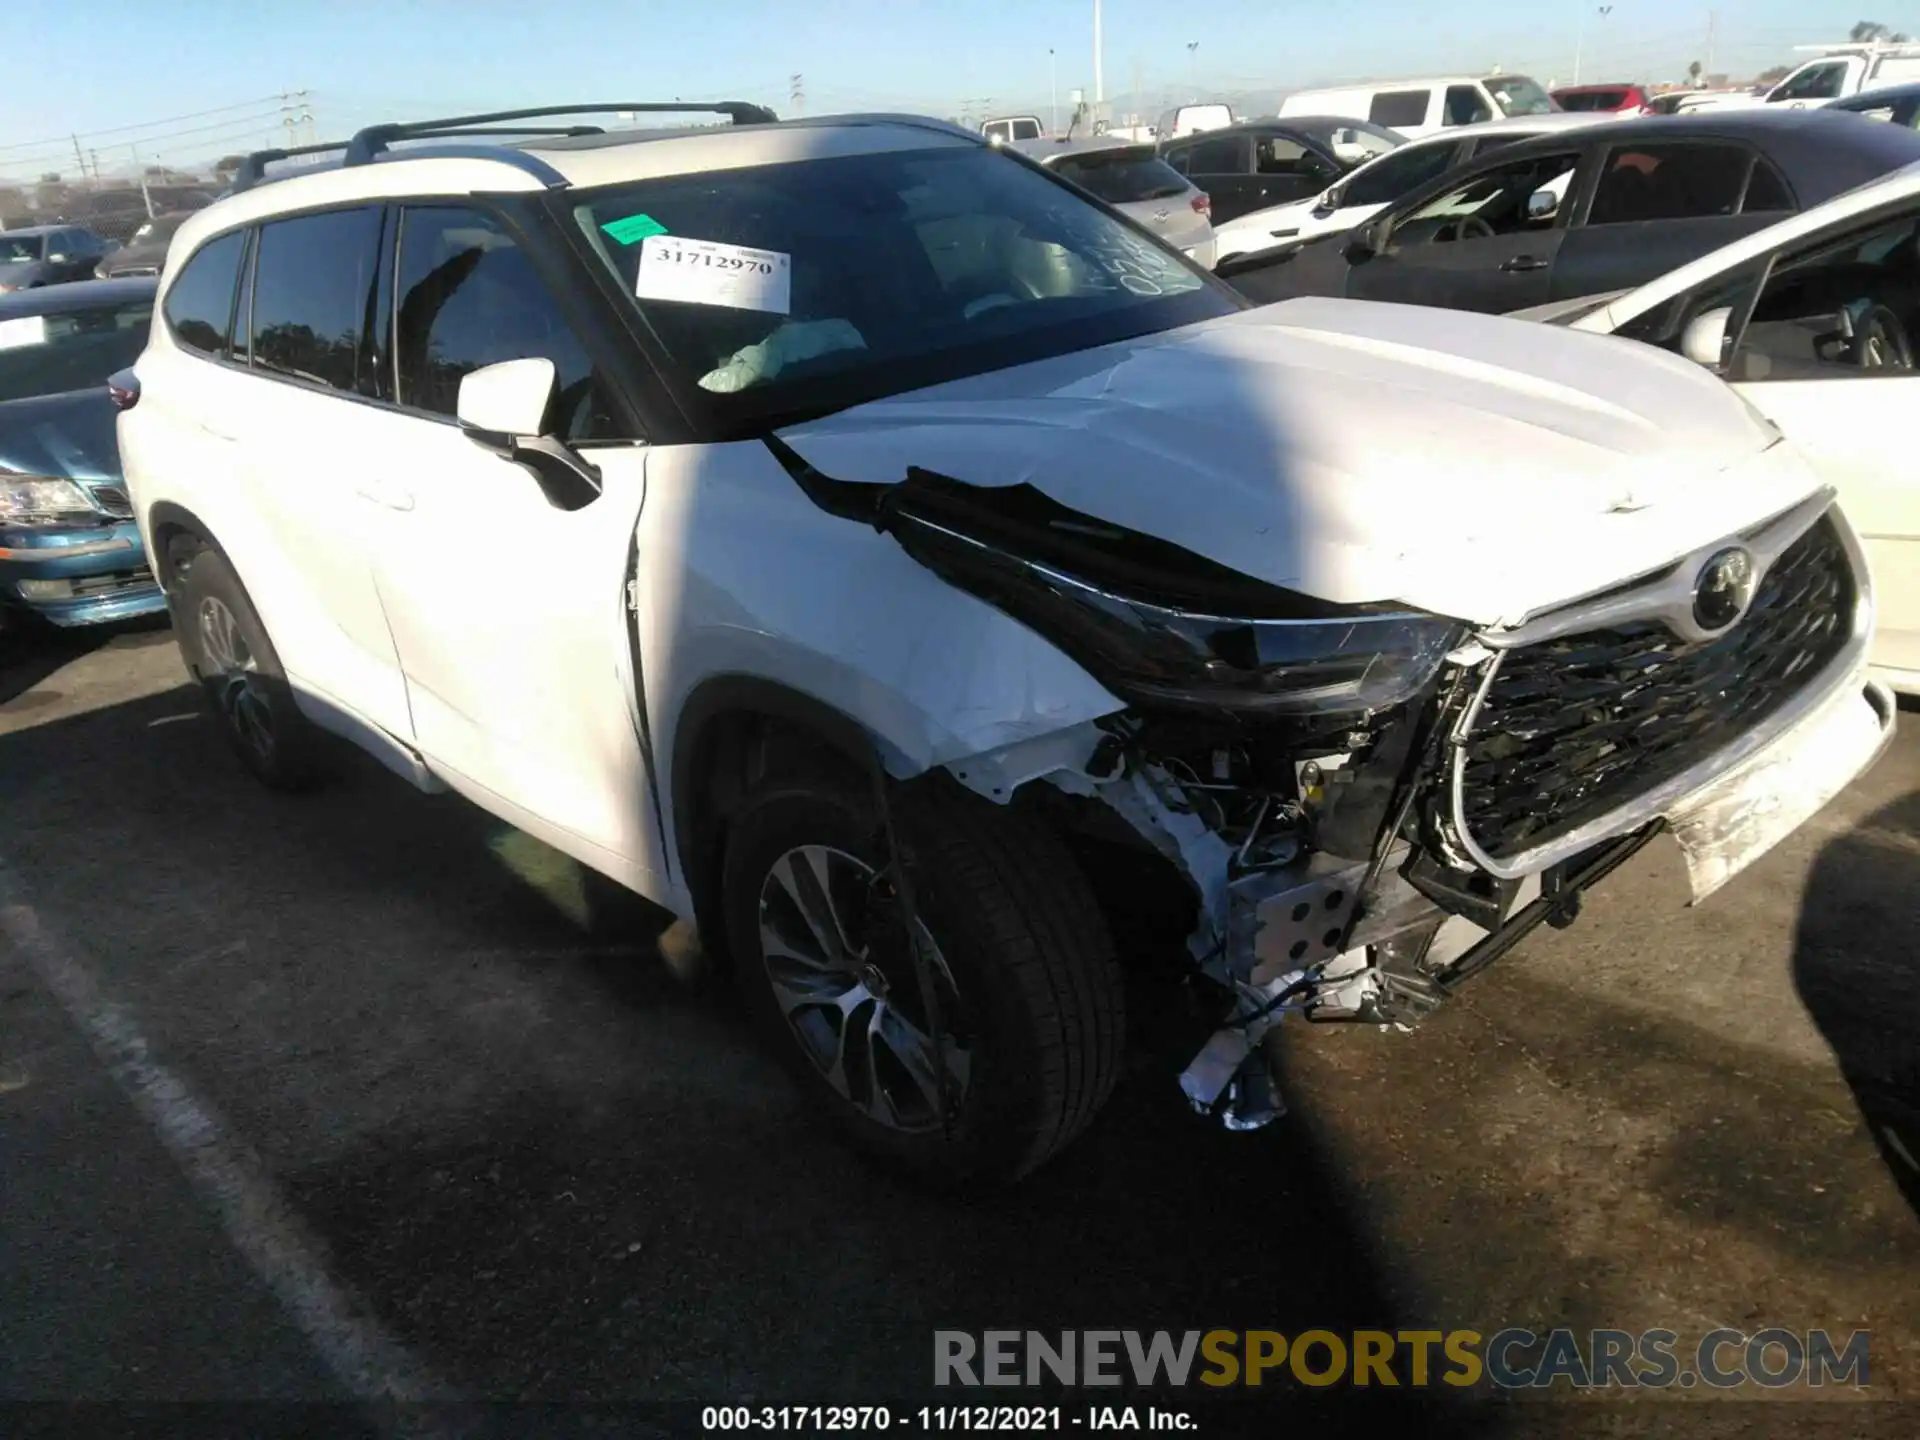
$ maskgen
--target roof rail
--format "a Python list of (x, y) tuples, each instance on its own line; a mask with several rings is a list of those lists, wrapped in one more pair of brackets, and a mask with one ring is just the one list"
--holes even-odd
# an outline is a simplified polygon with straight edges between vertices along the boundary
[(263, 182), (267, 165), (283, 160), (300, 156), (345, 150), (347, 142), (331, 142), (302, 146), (260, 150), (247, 154), (235, 172), (226, 193), (237, 194)]
[[(541, 132), (518, 132), (494, 128), (502, 122), (588, 114), (669, 113), (725, 115), (734, 125), (777, 123), (778, 116), (765, 107), (737, 100), (703, 103), (625, 102), (552, 106), (468, 115), (416, 122), (377, 125), (363, 128), (348, 143), (345, 165), (365, 164), (398, 140)], [(551, 134), (600, 134), (603, 127), (589, 126), (544, 132)]]
[[(741, 100), (704, 103), (625, 102), (541, 107), (400, 123), (388, 123), (363, 128), (346, 141), (255, 151), (245, 156), (225, 194), (237, 194), (264, 182), (267, 165), (305, 155), (340, 152), (342, 167), (372, 163), (399, 141), (498, 136), (504, 139), (536, 137), (576, 137), (605, 133), (599, 125), (511, 126), (500, 122), (593, 114), (676, 113), (725, 115), (734, 125), (778, 123), (778, 116), (769, 108)], [(463, 155), (484, 155), (485, 146), (461, 147)], [(527, 158), (510, 149), (500, 156), (518, 163)]]

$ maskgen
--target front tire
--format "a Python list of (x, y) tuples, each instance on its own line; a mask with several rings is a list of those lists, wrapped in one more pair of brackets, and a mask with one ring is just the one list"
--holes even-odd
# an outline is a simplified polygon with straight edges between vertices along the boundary
[(729, 829), (722, 874), (722, 906), (738, 984), (755, 1023), (820, 1111), (857, 1147), (940, 1185), (988, 1185), (1016, 1180), (1056, 1153), (1083, 1130), (1109, 1095), (1120, 1065), (1124, 1033), (1123, 985), (1105, 923), (1082, 874), (1056, 837), (1026, 817), (933, 779), (892, 789), (890, 799), (940, 1019), (938, 1044), (887, 862), (886, 832), (870, 782), (823, 762), (808, 772), (770, 777), (754, 789)]
[(315, 728), (298, 710), (276, 651), (228, 558), (217, 549), (203, 548), (193, 555), (182, 582), (174, 620), (181, 649), (231, 747), (253, 775), (271, 788), (293, 791), (309, 788), (318, 777)]

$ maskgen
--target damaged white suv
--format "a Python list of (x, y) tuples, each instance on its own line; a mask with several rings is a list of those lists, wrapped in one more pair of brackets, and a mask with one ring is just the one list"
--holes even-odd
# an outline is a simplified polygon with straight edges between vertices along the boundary
[(266, 181), (264, 155), (175, 238), (150, 348), (117, 384), (123, 462), (185, 653), (247, 765), (276, 786), (311, 778), (318, 730), (347, 735), (425, 790), (444, 786), (685, 917), (734, 969), (754, 1016), (828, 1114), (865, 1145), (940, 1178), (1010, 1179), (1045, 1159), (1088, 1124), (1116, 1079), (1124, 1039), (1115, 914), (1170, 913), (1218, 1028), (1180, 1079), (1195, 1106), (1248, 1129), (1277, 1113), (1267, 1055), (1276, 1019), (1413, 1021), (1665, 828), (1679, 836), (1701, 897), (1819, 807), (1878, 753), (1894, 724), (1891, 698), (1863, 675), (1873, 607), (1859, 544), (1831, 495), (1749, 405), (1687, 360), (1625, 342), (1438, 310), (1307, 299), (1259, 311), (1074, 187), (954, 126), (897, 115), (794, 121), (728, 104), (729, 126), (603, 133), (527, 111), (362, 131), (336, 165)]

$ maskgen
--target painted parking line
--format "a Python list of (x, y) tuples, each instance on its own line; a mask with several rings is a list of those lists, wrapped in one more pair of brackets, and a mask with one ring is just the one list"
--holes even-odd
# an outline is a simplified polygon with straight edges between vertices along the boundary
[[(453, 1392), (387, 1334), (367, 1304), (333, 1276), (321, 1246), (282, 1195), (262, 1161), (181, 1078), (158, 1058), (130, 1008), (104, 994), (86, 963), (44, 926), (33, 908), (21, 902), (19, 885), (0, 867), (0, 935), (56, 999), (217, 1218), (232, 1245), (275, 1296), (344, 1391), (359, 1401), (382, 1402), (390, 1420), (400, 1414), (393, 1406), (454, 1399)], [(421, 1426), (401, 1421), (400, 1428), (417, 1434)]]

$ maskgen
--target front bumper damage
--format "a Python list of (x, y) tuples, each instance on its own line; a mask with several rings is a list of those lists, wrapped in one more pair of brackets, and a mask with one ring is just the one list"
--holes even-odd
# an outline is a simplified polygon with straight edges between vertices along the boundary
[(1284, 1113), (1273, 1069), (1278, 1022), (1290, 1013), (1312, 1022), (1362, 1022), (1408, 1029), (1544, 923), (1562, 929), (1577, 920), (1582, 897), (1662, 833), (1672, 833), (1685, 856), (1694, 904), (1707, 898), (1816, 812), (1877, 759), (1892, 737), (1897, 707), (1864, 666), (1870, 614), (1863, 591), (1851, 638), (1829, 664), (1766, 722), (1581, 833), (1581, 849), (1544, 848), (1545, 859), (1493, 876), (1463, 855), (1445, 801), (1492, 651), (1477, 641), (1456, 654), (1424, 708), (1391, 718), (1413, 734), (1368, 849), (1349, 855), (1319, 848), (1311, 802), (1328, 773), (1393, 758), (1377, 723), (1356, 752), (1306, 763), (1299, 806), (1267, 796), (1252, 823), (1224, 833), (1210, 795), (1227, 787), (1199, 779), (1200, 759), (1155, 756), (1126, 717), (1111, 717), (969, 758), (948, 767), (961, 783), (1003, 804), (1032, 781), (1100, 806), (1183, 875), (1196, 903), (1189, 958), (1224, 997), (1220, 1025), (1179, 1078), (1189, 1103), (1235, 1130), (1257, 1129)]

